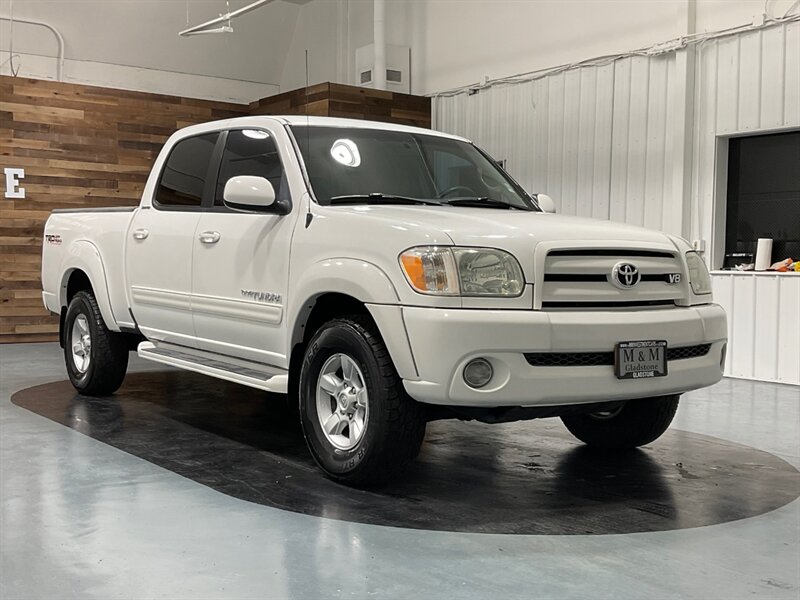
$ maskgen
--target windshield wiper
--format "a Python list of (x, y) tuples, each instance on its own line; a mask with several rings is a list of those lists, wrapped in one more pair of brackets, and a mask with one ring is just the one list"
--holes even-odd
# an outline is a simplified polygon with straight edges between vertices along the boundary
[(464, 206), (508, 209), (517, 209), (518, 207), (508, 203), (486, 197), (459, 197), (461, 198), (444, 199), (440, 202), (454, 206)]
[(329, 199), (329, 205), (358, 204), (411, 204), (441, 206), (440, 202), (433, 200), (396, 195), (377, 193), (372, 193), (368, 194), (358, 194), (337, 196)]

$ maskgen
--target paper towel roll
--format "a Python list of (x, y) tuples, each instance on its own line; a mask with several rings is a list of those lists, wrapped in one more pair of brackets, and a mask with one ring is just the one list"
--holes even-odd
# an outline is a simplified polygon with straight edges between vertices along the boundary
[(757, 242), (757, 246), (755, 260), (755, 271), (765, 271), (772, 265), (772, 250), (773, 240), (769, 238), (759, 238)]

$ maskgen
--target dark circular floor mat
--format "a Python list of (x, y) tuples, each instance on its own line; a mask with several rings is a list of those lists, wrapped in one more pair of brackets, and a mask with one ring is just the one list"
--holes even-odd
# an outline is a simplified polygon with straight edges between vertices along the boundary
[(514, 534), (606, 534), (672, 530), (727, 522), (762, 514), (786, 504), (800, 496), (800, 474), (792, 465), (769, 453), (711, 437), (673, 430), (646, 448), (621, 454), (594, 452), (573, 439), (557, 419), (498, 425), (453, 421), (431, 422), (420, 456), (403, 479), (376, 490), (356, 490), (331, 482), (316, 468), (305, 445), (298, 421), (284, 398), (189, 372), (131, 373), (117, 395), (104, 398), (80, 397), (66, 380), (21, 390), (12, 396), (13, 403), (143, 459), (233, 497), (289, 511), (347, 521), (428, 530)]

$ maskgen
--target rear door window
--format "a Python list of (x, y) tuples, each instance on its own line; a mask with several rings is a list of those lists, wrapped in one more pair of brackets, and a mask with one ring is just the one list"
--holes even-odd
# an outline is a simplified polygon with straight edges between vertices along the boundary
[(188, 209), (197, 208), (201, 206), (213, 153), (218, 137), (218, 132), (182, 139), (175, 145), (170, 154), (163, 169), (155, 195), (155, 204), (159, 207), (172, 207)]

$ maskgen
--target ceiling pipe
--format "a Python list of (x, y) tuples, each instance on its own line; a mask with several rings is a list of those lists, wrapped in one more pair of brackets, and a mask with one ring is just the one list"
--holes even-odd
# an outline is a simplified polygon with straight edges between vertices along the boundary
[(386, 51), (385, 28), (385, 0), (374, 0), (374, 38), (373, 42), (374, 50), (374, 70), (373, 80), (375, 89), (386, 90)]
[[(57, 81), (63, 81), (64, 54), (64, 47), (65, 45), (63, 36), (56, 28), (44, 22), (30, 19), (14, 17), (8, 17), (0, 15), (0, 20), (7, 21), (14, 23), (22, 23), (46, 28), (54, 35), (58, 43), (57, 72)], [(13, 56), (9, 59), (13, 61)]]

